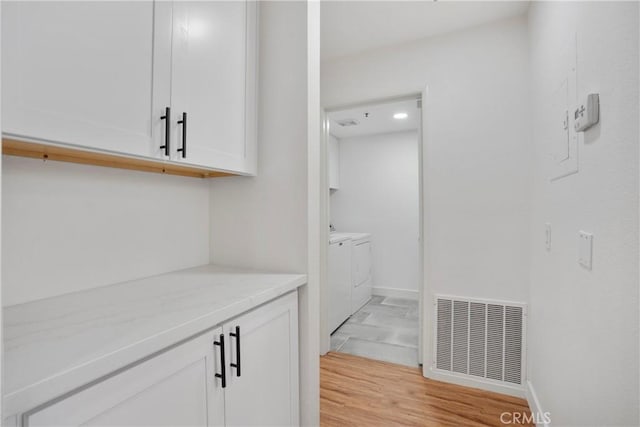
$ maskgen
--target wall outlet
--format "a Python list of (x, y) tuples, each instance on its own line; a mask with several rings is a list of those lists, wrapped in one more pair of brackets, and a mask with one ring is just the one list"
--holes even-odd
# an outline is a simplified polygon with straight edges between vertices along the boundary
[(593, 234), (582, 231), (579, 232), (579, 263), (585, 268), (589, 270), (593, 269), (592, 268), (593, 248)]
[(551, 250), (551, 223), (545, 223), (545, 247), (548, 252)]

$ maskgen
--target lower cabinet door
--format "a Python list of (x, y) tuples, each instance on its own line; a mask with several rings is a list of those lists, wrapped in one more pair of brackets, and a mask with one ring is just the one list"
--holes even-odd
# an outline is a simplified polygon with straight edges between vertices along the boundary
[(298, 364), (298, 328), (297, 293), (293, 292), (237, 318), (223, 325), (225, 337), (230, 337), (228, 348), (228, 363), (236, 366), (230, 366), (227, 385), (225, 392), (225, 418), (227, 426), (284, 426), (299, 425)]
[(224, 396), (220, 381), (215, 375), (221, 369), (219, 347), (213, 345), (223, 331), (219, 328), (192, 339), (76, 393), (44, 407), (23, 414), (23, 425), (34, 426), (75, 426), (79, 425), (98, 426), (207, 426), (224, 424)]

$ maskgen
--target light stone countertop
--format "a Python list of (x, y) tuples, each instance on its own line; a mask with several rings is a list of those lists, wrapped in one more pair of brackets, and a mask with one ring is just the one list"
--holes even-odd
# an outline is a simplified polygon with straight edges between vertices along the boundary
[(4, 308), (4, 366), (3, 399), (5, 415), (25, 411), (189, 337), (204, 331), (305, 284), (307, 280), (306, 275), (270, 273), (210, 265), (193, 268)]

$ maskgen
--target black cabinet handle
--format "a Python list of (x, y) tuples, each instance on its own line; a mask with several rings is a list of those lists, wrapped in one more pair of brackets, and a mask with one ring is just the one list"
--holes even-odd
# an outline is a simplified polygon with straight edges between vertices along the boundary
[(177, 122), (178, 124), (182, 124), (182, 147), (177, 149), (177, 151), (182, 153), (181, 157), (186, 159), (187, 147), (187, 113), (183, 111), (182, 115), (182, 119)]
[(222, 388), (226, 388), (226, 380), (225, 357), (225, 351), (224, 334), (220, 334), (219, 341), (214, 341), (214, 346), (220, 346), (220, 355), (221, 369), (221, 373), (215, 373), (215, 377), (221, 379)]
[(160, 119), (165, 120), (165, 144), (159, 147), (164, 149), (165, 155), (165, 156), (169, 156), (170, 154), (170, 128), (171, 124), (170, 113), (170, 107), (166, 107), (165, 111), (165, 115), (160, 117), (162, 118)]
[(240, 332), (240, 326), (235, 326), (235, 332), (230, 332), (230, 336), (235, 338), (236, 342), (236, 363), (231, 363), (230, 366), (236, 368), (236, 373), (237, 377), (241, 377), (241, 355)]

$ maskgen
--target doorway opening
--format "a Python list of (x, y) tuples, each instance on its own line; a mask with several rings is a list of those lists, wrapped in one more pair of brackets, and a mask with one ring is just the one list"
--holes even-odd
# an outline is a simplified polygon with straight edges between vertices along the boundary
[(403, 365), (417, 367), (422, 364), (423, 295), (422, 198), (422, 121), (421, 94), (357, 104), (349, 107), (326, 110), (325, 119), (329, 192), (326, 213), (330, 227), (327, 258), (327, 266), (323, 337), (324, 351), (340, 352)]

